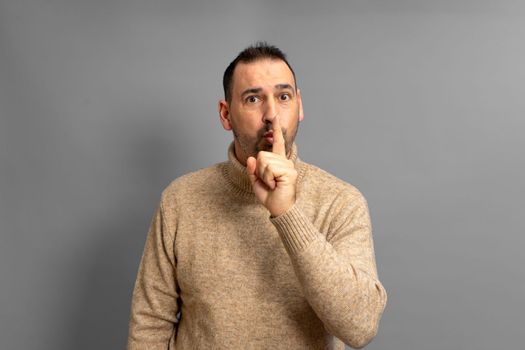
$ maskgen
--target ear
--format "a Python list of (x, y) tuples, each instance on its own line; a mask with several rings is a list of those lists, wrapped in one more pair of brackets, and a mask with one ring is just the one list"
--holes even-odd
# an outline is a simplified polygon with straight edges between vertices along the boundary
[(299, 121), (302, 121), (304, 118), (304, 113), (303, 109), (302, 100), (300, 89), (297, 89), (297, 97), (299, 105)]
[(230, 120), (229, 106), (226, 100), (222, 99), (218, 102), (218, 110), (220, 118), (220, 121), (222, 125), (225, 130), (232, 130), (232, 128)]

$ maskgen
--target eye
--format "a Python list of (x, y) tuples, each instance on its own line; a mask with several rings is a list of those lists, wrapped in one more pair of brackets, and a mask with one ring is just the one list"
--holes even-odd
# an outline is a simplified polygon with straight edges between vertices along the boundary
[(284, 93), (279, 96), (279, 97), (281, 101), (288, 101), (292, 98), (291, 97), (289, 93)]
[(251, 95), (253, 96), (249, 96), (244, 100), (248, 103), (254, 103), (258, 102), (259, 98), (257, 96)]

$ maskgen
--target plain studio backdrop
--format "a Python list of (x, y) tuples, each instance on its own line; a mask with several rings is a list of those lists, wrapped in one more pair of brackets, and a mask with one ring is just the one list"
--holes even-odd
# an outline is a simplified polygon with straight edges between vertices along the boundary
[(522, 346), (525, 321), (524, 235), (525, 159), (525, 6), (522, 1), (347, 1), (244, 1), (0, 0), (0, 349), (121, 349), (125, 347), (132, 291), (149, 224), (163, 189), (177, 176), (226, 160), (226, 149), (233, 136), (220, 127), (216, 103), (222, 96), (222, 71), (244, 46), (264, 39), (284, 49), (295, 69), (304, 100), (305, 115), (297, 139), (300, 157), (357, 186), (364, 194), (370, 206), (379, 276), (390, 297), (377, 336), (366, 349), (402, 350), (411, 349), (516, 349)]

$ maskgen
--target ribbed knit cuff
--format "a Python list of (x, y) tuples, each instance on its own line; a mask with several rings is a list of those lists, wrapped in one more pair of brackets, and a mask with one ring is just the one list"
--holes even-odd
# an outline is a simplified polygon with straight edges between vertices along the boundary
[(270, 221), (274, 224), (288, 252), (295, 255), (299, 253), (307, 247), (310, 243), (316, 239), (319, 234), (317, 230), (310, 221), (295, 204), (290, 209), (283, 214), (277, 217), (270, 217)]

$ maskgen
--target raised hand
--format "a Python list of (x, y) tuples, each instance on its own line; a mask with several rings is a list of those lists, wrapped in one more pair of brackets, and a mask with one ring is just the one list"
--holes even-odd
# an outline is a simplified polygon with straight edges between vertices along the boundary
[(272, 122), (273, 140), (272, 152), (261, 151), (257, 154), (257, 158), (251, 157), (247, 158), (247, 172), (251, 181), (255, 195), (259, 200), (270, 212), (273, 217), (279, 216), (284, 213), (295, 203), (296, 197), (296, 192), (297, 172), (292, 161), (287, 159), (286, 152), (285, 142), (280, 123), (279, 117), (277, 115)]

